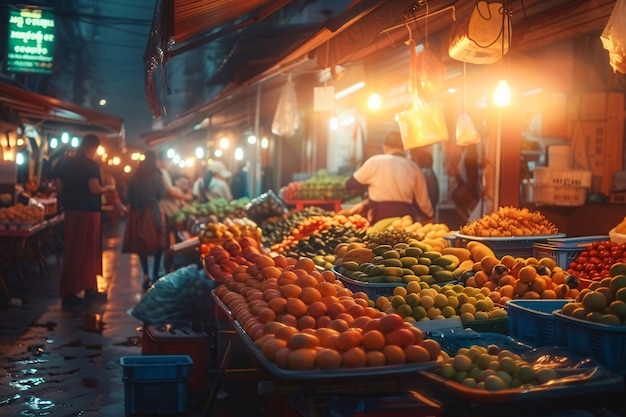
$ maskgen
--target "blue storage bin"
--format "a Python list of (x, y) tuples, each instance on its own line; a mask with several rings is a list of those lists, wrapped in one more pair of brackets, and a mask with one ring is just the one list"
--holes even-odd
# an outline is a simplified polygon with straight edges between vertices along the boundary
[(560, 309), (571, 300), (533, 300), (520, 299), (507, 302), (509, 322), (509, 333), (511, 337), (533, 346), (549, 346), (557, 343), (556, 326), (553, 312)]
[(123, 377), (129, 380), (156, 380), (183, 379), (189, 376), (191, 367), (194, 363), (189, 355), (147, 355), (145, 356), (124, 356), (120, 358), (120, 363), (123, 368)]
[(187, 385), (185, 380), (167, 380), (163, 381), (147, 380), (144, 381), (124, 379), (125, 409), (126, 415), (133, 415), (182, 414), (186, 412), (187, 404)]

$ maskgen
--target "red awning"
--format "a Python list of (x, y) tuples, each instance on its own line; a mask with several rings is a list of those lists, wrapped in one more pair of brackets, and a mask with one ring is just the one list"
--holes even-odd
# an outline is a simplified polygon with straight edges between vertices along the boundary
[(81, 130), (98, 132), (123, 137), (124, 133), (122, 119), (89, 109), (51, 97), (32, 92), (16, 86), (0, 82), (0, 108), (15, 115), (21, 123), (28, 123), (38, 126), (43, 130), (60, 130), (67, 129), (69, 125)]

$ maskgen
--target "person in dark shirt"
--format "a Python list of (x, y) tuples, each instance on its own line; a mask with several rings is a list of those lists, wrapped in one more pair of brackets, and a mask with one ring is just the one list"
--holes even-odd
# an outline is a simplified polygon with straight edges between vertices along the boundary
[[(112, 190), (114, 186), (103, 186), (99, 166), (94, 159), (100, 140), (96, 135), (88, 134), (83, 139), (75, 155), (66, 159), (56, 168), (61, 187), (61, 200), (64, 211), (64, 248), (60, 281), (60, 296), (64, 305), (77, 305), (84, 304), (87, 300), (106, 301), (106, 295), (97, 291), (97, 276), (102, 275), (101, 218), (101, 195)], [(81, 298), (78, 294), (84, 291), (85, 298)]]
[(241, 161), (238, 168), (237, 172), (233, 176), (231, 182), (231, 193), (233, 199), (239, 199), (245, 197), (249, 197), (248, 182), (248, 163), (245, 161)]

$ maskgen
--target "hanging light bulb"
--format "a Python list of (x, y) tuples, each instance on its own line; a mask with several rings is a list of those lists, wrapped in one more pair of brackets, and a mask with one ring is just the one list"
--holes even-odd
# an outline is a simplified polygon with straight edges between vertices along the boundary
[(511, 101), (511, 92), (507, 80), (500, 80), (495, 90), (494, 95), (494, 102), (497, 106), (502, 107), (508, 106)]

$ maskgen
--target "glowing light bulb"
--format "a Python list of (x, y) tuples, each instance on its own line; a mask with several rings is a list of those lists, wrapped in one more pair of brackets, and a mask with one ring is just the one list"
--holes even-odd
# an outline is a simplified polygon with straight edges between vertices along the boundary
[(502, 107), (509, 105), (511, 101), (511, 92), (509, 88), (507, 80), (500, 80), (495, 90), (494, 95), (494, 102), (497, 106)]

